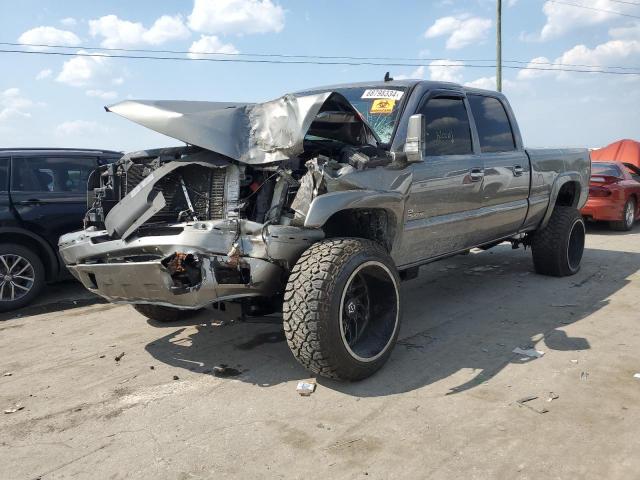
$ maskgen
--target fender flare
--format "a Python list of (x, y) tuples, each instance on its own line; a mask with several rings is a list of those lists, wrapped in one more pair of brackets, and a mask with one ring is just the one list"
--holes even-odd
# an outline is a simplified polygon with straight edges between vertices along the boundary
[(391, 213), (394, 217), (396, 236), (395, 243), (403, 230), (405, 203), (405, 196), (397, 192), (382, 192), (371, 190), (350, 190), (327, 193), (317, 197), (312, 201), (305, 219), (304, 226), (308, 228), (322, 228), (332, 215), (341, 211), (359, 209), (381, 209)]
[(577, 172), (565, 172), (557, 176), (551, 188), (549, 202), (547, 209), (541, 223), (540, 228), (544, 228), (547, 224), (553, 212), (561, 188), (566, 184), (570, 182), (574, 182), (578, 184), (579, 191), (574, 200), (574, 207), (580, 209), (586, 202), (588, 194), (588, 189), (584, 189), (582, 183), (582, 176)]
[(17, 227), (0, 227), (0, 241), (2, 241), (2, 234), (8, 234), (23, 235), (35, 241), (42, 249), (45, 253), (46, 258), (42, 258), (43, 263), (45, 263), (46, 268), (50, 273), (51, 278), (57, 277), (59, 273), (59, 269), (60, 265), (58, 257), (49, 243), (41, 237), (25, 229)]

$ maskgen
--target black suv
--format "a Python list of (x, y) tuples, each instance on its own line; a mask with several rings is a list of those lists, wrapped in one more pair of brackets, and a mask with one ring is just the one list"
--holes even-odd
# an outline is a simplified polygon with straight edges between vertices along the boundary
[(87, 209), (87, 183), (91, 174), (97, 167), (118, 160), (123, 154), (114, 151), (75, 149), (0, 149), (0, 311), (12, 310), (26, 305), (35, 299), (47, 282), (66, 278), (68, 273), (58, 254), (57, 243), (60, 235), (82, 228), (84, 215)]

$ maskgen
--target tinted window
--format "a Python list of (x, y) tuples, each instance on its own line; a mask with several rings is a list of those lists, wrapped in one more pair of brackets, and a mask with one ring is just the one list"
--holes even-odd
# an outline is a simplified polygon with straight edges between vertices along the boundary
[(30, 157), (26, 158), (14, 158), (12, 172), (12, 191), (44, 192), (86, 192), (87, 179), (91, 171), (95, 169), (96, 163), (95, 159), (87, 158), (41, 157)]
[(600, 163), (592, 163), (592, 175), (603, 176), (622, 177), (622, 172), (618, 166), (614, 164)]
[(420, 111), (425, 116), (426, 126), (426, 143), (425, 154), (429, 156), (466, 154), (472, 153), (472, 140), (467, 112), (463, 100), (459, 98), (431, 98)]
[(515, 143), (514, 138), (509, 120), (503, 105), (499, 100), (494, 98), (475, 95), (469, 95), (468, 98), (475, 121), (479, 138), (482, 153), (491, 152), (500, 152), (515, 150)]
[(0, 158), (0, 192), (6, 192), (8, 187), (8, 175), (9, 157)]

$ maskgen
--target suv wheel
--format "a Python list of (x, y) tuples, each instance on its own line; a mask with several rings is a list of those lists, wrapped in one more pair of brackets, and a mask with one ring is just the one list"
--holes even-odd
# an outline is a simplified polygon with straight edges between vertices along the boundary
[(137, 304), (132, 307), (141, 314), (149, 319), (155, 320), (161, 322), (172, 322), (187, 319), (197, 314), (201, 310), (187, 310), (157, 305), (141, 304)]
[(45, 273), (43, 264), (38, 255), (28, 248), (15, 244), (0, 244), (0, 311), (10, 311), (28, 305), (38, 296), (45, 284)]
[(635, 221), (636, 209), (636, 203), (634, 199), (630, 198), (625, 204), (623, 211), (621, 220), (617, 221), (610, 222), (610, 226), (613, 230), (624, 231), (630, 231), (633, 227)]
[(577, 208), (557, 206), (554, 210), (548, 223), (544, 228), (534, 233), (531, 244), (535, 271), (540, 274), (560, 277), (572, 275), (579, 271), (584, 249), (585, 237), (585, 223)]
[(285, 291), (283, 309), (284, 328), (288, 343), (294, 355), (301, 364), (312, 372), (327, 377), (345, 380), (358, 380), (368, 377), (382, 367), (389, 357), (397, 339), (401, 316), (401, 305), (398, 273), (393, 261), (382, 247), (372, 241), (354, 238), (337, 238), (316, 243), (304, 252), (292, 270)]

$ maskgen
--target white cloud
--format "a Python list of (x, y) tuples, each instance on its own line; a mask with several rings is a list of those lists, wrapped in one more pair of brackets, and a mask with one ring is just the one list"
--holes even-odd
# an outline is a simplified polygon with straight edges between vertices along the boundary
[(36, 76), (36, 80), (42, 80), (48, 78), (52, 75), (52, 70), (50, 69), (42, 69)]
[(199, 32), (213, 34), (254, 34), (274, 32), (279, 32), (284, 28), (285, 20), (285, 11), (281, 6), (269, 0), (195, 0), (192, 12), (188, 19), (190, 28)]
[[(581, 3), (589, 6), (589, 9), (582, 8), (578, 8), (574, 6), (548, 1), (543, 5), (543, 12), (547, 18), (546, 22), (539, 35), (539, 40), (543, 41), (556, 38), (572, 30), (595, 25), (614, 19), (621, 18), (612, 12), (612, 3), (608, 0), (591, 0), (589, 3)], [(632, 13), (633, 6), (620, 3), (615, 3), (615, 11), (622, 13)]]
[(0, 123), (14, 117), (25, 117), (27, 118), (31, 116), (29, 110), (35, 105), (33, 101), (27, 98), (22, 95), (19, 88), (10, 88), (0, 92)]
[(232, 44), (228, 43), (226, 44), (219, 40), (218, 36), (209, 36), (201, 35), (200, 39), (192, 43), (190, 47), (188, 56), (191, 58), (206, 58), (210, 56), (201, 54), (204, 53), (213, 53), (234, 54), (239, 52)]
[[(18, 39), (18, 43), (30, 44), (76, 46), (80, 44), (81, 42), (80, 38), (72, 32), (55, 28), (50, 26), (41, 26), (29, 30), (22, 33)], [(32, 47), (31, 50), (43, 50), (45, 47)]]
[(462, 62), (453, 60), (437, 60), (430, 63), (428, 68), (429, 72), (429, 79), (436, 81), (444, 81), (448, 82), (461, 83), (463, 78), (462, 74), (464, 67)]
[[(111, 74), (112, 67), (109, 59), (105, 57), (88, 56), (76, 56), (64, 62), (62, 69), (56, 78), (56, 81), (69, 85), (79, 87), (104, 82)], [(84, 50), (77, 53), (87, 53)]]
[(635, 23), (626, 26), (613, 28), (609, 30), (609, 34), (613, 39), (619, 39), (640, 40), (640, 22), (636, 21)]
[(483, 89), (492, 90), (496, 90), (496, 76), (490, 77), (482, 77), (464, 84), (466, 87)]
[(96, 97), (105, 100), (111, 100), (116, 99), (118, 95), (117, 92), (113, 91), (106, 91), (98, 89), (90, 89), (85, 92), (87, 96), (92, 97)]
[(67, 17), (62, 19), (61, 18), (60, 23), (63, 25), (68, 27), (72, 27), (76, 25), (77, 24), (77, 20), (75, 18), (71, 17)]
[(446, 43), (446, 49), (459, 49), (471, 44), (483, 41), (487, 38), (488, 33), (492, 26), (492, 22), (489, 18), (474, 17), (470, 17), (464, 15), (455, 17), (449, 16), (440, 18), (423, 34), (427, 38), (434, 38), (442, 36), (448, 36)]
[(105, 133), (109, 130), (104, 126), (93, 121), (77, 120), (67, 121), (62, 123), (55, 128), (55, 135), (59, 137), (80, 137), (97, 133)]
[[(525, 80), (546, 77), (567, 78), (571, 76), (571, 72), (564, 72), (563, 69), (574, 68), (582, 70), (602, 70), (609, 66), (636, 64), (640, 62), (640, 40), (611, 40), (592, 48), (582, 45), (576, 45), (551, 62), (547, 57), (536, 57), (529, 62), (528, 67), (548, 69), (549, 70), (521, 70), (518, 74), (518, 79)], [(582, 78), (589, 78), (584, 73)], [(547, 66), (543, 63), (553, 63)], [(612, 71), (625, 71), (613, 69)], [(568, 67), (572, 64), (576, 67)]]
[(173, 16), (164, 15), (157, 19), (149, 29), (145, 28), (142, 23), (123, 20), (112, 14), (89, 21), (89, 30), (92, 37), (102, 36), (101, 46), (108, 48), (120, 48), (141, 45), (158, 45), (173, 40), (187, 38), (190, 34), (180, 16)]
[(424, 77), (425, 71), (425, 67), (423, 66), (418, 66), (414, 71), (407, 75), (394, 75), (394, 78), (398, 80), (411, 79), (423, 79)]

